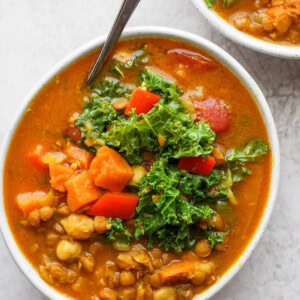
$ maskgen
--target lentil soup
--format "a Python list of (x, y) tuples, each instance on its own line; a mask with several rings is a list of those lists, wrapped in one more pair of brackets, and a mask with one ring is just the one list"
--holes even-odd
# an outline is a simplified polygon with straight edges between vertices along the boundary
[(91, 88), (81, 89), (87, 74), (97, 56), (98, 51), (94, 51), (75, 62), (46, 84), (31, 102), (13, 136), (5, 164), (3, 189), (6, 213), (11, 230), (22, 252), (47, 283), (64, 295), (77, 299), (191, 299), (215, 283), (239, 258), (251, 240), (260, 222), (269, 194), (272, 155), (265, 125), (254, 100), (245, 87), (229, 70), (207, 54), (197, 48), (182, 42), (159, 38), (145, 38), (120, 41), (95, 84)]

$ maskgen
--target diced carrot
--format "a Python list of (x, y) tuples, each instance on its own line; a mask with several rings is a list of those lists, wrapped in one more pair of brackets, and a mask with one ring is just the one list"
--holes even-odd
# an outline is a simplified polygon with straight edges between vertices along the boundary
[(97, 154), (90, 166), (90, 173), (93, 180), (96, 185), (102, 188), (107, 189), (114, 192), (118, 192), (122, 191), (131, 179), (133, 175), (133, 172), (130, 166), (124, 158), (115, 150), (106, 146), (102, 146), (97, 152)]
[(53, 188), (61, 192), (66, 192), (66, 188), (65, 185), (66, 181), (70, 179), (73, 174), (74, 176), (75, 170), (62, 163), (58, 164), (49, 163), (50, 177), (50, 183), (52, 187)]
[(68, 156), (68, 160), (71, 162), (74, 162), (79, 163), (80, 168), (88, 170), (87, 169), (89, 168), (90, 164), (94, 157), (95, 156), (91, 153), (71, 143), (69, 143), (66, 148), (65, 150), (65, 154)]
[(46, 197), (46, 193), (39, 191), (38, 192), (19, 194), (17, 197), (17, 204), (18, 206), (22, 211), (24, 215), (25, 216), (26, 216), (32, 211), (40, 207), (41, 207), (41, 200), (45, 198)]
[(74, 212), (83, 207), (89, 204), (97, 199), (102, 195), (100, 189), (95, 186), (93, 182), (89, 173), (85, 171), (82, 173), (78, 174), (70, 179), (65, 183), (66, 188), (68, 192), (67, 201), (70, 211)]
[(134, 213), (139, 200), (139, 196), (131, 193), (107, 192), (85, 213), (95, 216), (103, 216), (107, 217), (120, 218), (125, 220), (129, 220)]
[(184, 281), (190, 279), (195, 271), (195, 262), (191, 261), (185, 261), (181, 262), (175, 262), (161, 270), (160, 273), (161, 281), (163, 284), (168, 283), (173, 283), (179, 281)]
[(30, 164), (34, 166), (36, 168), (42, 171), (46, 171), (48, 168), (48, 167), (42, 160), (44, 154), (44, 150), (42, 145), (37, 145), (32, 151), (28, 153), (27, 158)]
[(134, 107), (136, 110), (137, 115), (141, 114), (142, 113), (146, 113), (150, 111), (156, 103), (160, 101), (161, 97), (157, 95), (147, 91), (141, 88), (135, 88), (132, 94), (129, 102), (125, 111), (126, 116), (130, 116), (130, 112)]

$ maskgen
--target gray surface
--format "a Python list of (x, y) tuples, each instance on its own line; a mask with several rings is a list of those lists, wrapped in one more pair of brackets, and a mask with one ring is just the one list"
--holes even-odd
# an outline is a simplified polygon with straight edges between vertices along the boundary
[[(266, 56), (234, 44), (209, 27), (188, 0), (143, 0), (128, 26), (145, 25), (157, 25), (168, 26), (189, 31), (200, 35), (220, 45), (238, 60), (256, 80), (266, 96), (274, 116), (280, 138), (282, 170), (279, 196), (269, 226), (255, 252), (238, 275), (216, 296), (214, 300), (258, 299), (269, 300), (290, 299), (299, 299), (300, 291), (300, 236), (299, 232), (300, 200), (300, 162), (299, 158), (300, 140), (300, 61), (290, 61)], [(0, 140), (21, 100), (29, 90), (46, 71), (72, 50), (93, 38), (107, 32), (119, 6), (120, 0), (6, 0), (1, 0), (0, 5), (0, 87), (1, 94), (0, 125)], [(0, 299), (45, 299), (26, 279), (17, 268), (0, 237)]]

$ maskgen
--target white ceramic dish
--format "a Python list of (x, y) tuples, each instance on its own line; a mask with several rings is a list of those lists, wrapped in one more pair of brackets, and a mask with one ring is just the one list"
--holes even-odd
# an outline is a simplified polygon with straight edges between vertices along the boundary
[(259, 52), (274, 56), (285, 58), (296, 59), (300, 59), (300, 46), (295, 46), (281, 45), (273, 43), (258, 39), (240, 31), (230, 24), (223, 19), (211, 9), (208, 8), (205, 0), (191, 0), (197, 9), (212, 26), (216, 29), (222, 34), (233, 41), (243, 46)]
[[(122, 39), (140, 37), (165, 37), (180, 40), (194, 45), (202, 49), (213, 56), (234, 73), (244, 84), (253, 96), (264, 119), (267, 128), (273, 155), (272, 180), (269, 199), (262, 219), (254, 237), (243, 254), (229, 270), (224, 274), (220, 280), (202, 294), (195, 297), (197, 300), (209, 298), (218, 292), (240, 269), (246, 261), (256, 246), (262, 235), (267, 225), (275, 202), (279, 180), (280, 159), (278, 138), (274, 122), (268, 105), (261, 91), (250, 75), (247, 72), (237, 61), (223, 50), (214, 44), (196, 35), (190, 33), (169, 28), (159, 27), (139, 27), (126, 30), (122, 37)], [(51, 299), (62, 300), (67, 298), (60, 294), (44, 282), (19, 249), (13, 237), (7, 222), (4, 208), (3, 197), (3, 172), (6, 153), (10, 144), (11, 138), (21, 118), (29, 103), (43, 86), (54, 76), (70, 64), (94, 49), (102, 45), (106, 38), (106, 34), (91, 41), (73, 52), (64, 59), (42, 78), (40, 82), (34, 87), (24, 100), (20, 110), (14, 119), (10, 128), (6, 134), (1, 150), (0, 165), (1, 178), (0, 181), (0, 223), (2, 233), (8, 248), (16, 263), (25, 275), (40, 291)]]

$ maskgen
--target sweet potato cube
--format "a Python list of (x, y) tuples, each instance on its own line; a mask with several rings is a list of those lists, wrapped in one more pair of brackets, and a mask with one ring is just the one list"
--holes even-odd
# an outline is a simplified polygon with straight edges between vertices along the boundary
[(106, 146), (102, 146), (97, 152), (96, 156), (92, 162), (89, 171), (95, 184), (96, 185), (103, 188), (114, 192), (118, 192), (122, 191), (131, 179), (133, 175), (133, 172), (130, 166), (127, 162), (117, 151)]
[(94, 157), (94, 155), (86, 150), (79, 147), (71, 143), (69, 143), (66, 148), (65, 150), (65, 154), (67, 155), (70, 162), (73, 162), (78, 163), (81, 169), (85, 169), (87, 170), (89, 168), (90, 164)]
[(73, 169), (62, 163), (56, 164), (50, 163), (49, 167), (50, 173), (50, 183), (52, 187), (53, 188), (58, 191), (62, 192), (66, 192), (66, 190), (65, 183), (74, 175), (75, 171)]
[(74, 212), (80, 209), (89, 204), (97, 199), (101, 197), (101, 192), (99, 188), (95, 186), (93, 182), (89, 173), (85, 171), (85, 172), (78, 174), (67, 181), (65, 185), (68, 192), (67, 201), (70, 211)]

